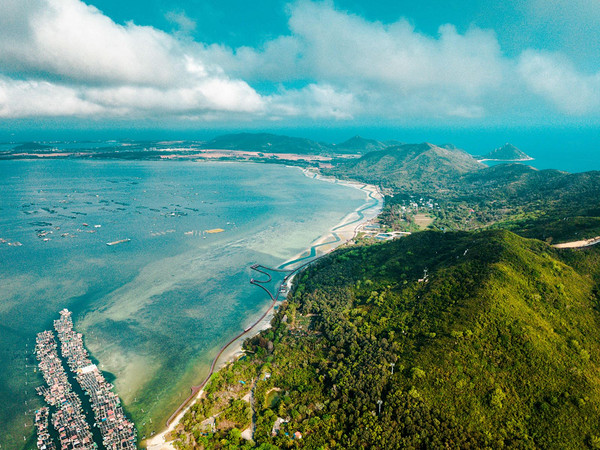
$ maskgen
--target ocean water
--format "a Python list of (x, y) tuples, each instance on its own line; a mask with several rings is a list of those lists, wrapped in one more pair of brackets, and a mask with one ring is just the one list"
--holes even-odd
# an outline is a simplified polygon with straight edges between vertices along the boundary
[[(247, 327), (270, 303), (263, 290), (249, 284), (251, 263), (276, 266), (293, 257), (367, 201), (364, 191), (308, 178), (297, 168), (243, 163), (139, 162), (63, 160), (0, 161), (0, 263), (0, 445), (3, 449), (34, 448), (33, 411), (42, 404), (34, 389), (42, 383), (33, 352), (36, 333), (50, 328), (60, 309), (67, 307), (73, 311), (76, 330), (82, 332), (88, 349), (114, 383), (129, 415), (135, 420), (141, 436), (160, 430), (169, 415), (188, 394), (190, 386), (202, 380), (215, 353), (230, 337)], [(105, 243), (123, 239), (131, 241), (110, 246)], [(212, 229), (224, 229), (219, 233), (205, 233)]]
[(341, 142), (357, 134), (366, 138), (385, 140), (391, 139), (406, 143), (428, 142), (440, 145), (450, 143), (474, 155), (483, 155), (507, 143), (513, 144), (535, 159), (524, 163), (539, 169), (556, 169), (573, 173), (595, 170), (600, 170), (600, 127), (582, 122), (578, 125), (513, 126), (465, 127), (443, 127), (434, 123), (424, 126), (411, 128), (387, 126), (383, 125), (376, 127), (363, 126), (343, 129), (325, 128), (318, 130), (303, 129), (275, 130), (279, 133), (307, 137), (328, 142)]

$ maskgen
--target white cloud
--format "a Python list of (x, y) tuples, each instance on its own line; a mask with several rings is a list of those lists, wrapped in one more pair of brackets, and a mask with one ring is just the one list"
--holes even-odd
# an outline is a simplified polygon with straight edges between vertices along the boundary
[(168, 34), (151, 27), (143, 27), (130, 23), (123, 26), (116, 24), (97, 9), (78, 0), (6, 0), (0, 3), (0, 25), (17, 22), (20, 26), (0, 30), (0, 68), (5, 74), (2, 84), (3, 95), (0, 99), (0, 109), (4, 117), (42, 116), (98, 114), (109, 116), (152, 114), (162, 115), (166, 111), (176, 114), (224, 111), (261, 113), (265, 101), (244, 81), (231, 79), (217, 66), (199, 58), (199, 44), (181, 42)]
[(86, 116), (104, 113), (104, 108), (94, 103), (81, 98), (81, 93), (72, 88), (59, 86), (43, 81), (20, 81), (0, 77), (0, 118), (17, 118), (47, 116), (51, 117), (58, 116)]
[(531, 50), (527, 50), (520, 55), (518, 70), (531, 91), (545, 98), (566, 113), (579, 115), (598, 111), (600, 107), (600, 72), (590, 75), (579, 73), (570, 62), (560, 55)]
[[(166, 116), (193, 119), (253, 118), (276, 119), (299, 117), (342, 120), (369, 118), (451, 120), (455, 117), (470, 120), (531, 110), (533, 115), (550, 105), (562, 114), (597, 114), (600, 109), (600, 74), (584, 75), (562, 56), (528, 49), (517, 59), (505, 57), (494, 32), (473, 27), (462, 34), (451, 24), (441, 25), (435, 37), (418, 32), (405, 18), (386, 25), (335, 8), (332, 2), (297, 1), (288, 7), (290, 33), (267, 41), (260, 48), (242, 47), (233, 50), (222, 45), (193, 42), (188, 34), (196, 23), (182, 12), (169, 12), (166, 17), (179, 28), (173, 34), (130, 22), (120, 26), (96, 8), (77, 0), (4, 0), (0, 2), (0, 117), (76, 116), (150, 118)], [(270, 85), (275, 94), (259, 94), (251, 85)]]
[[(431, 37), (417, 32), (404, 18), (390, 25), (368, 21), (358, 16), (336, 10), (331, 4), (301, 1), (289, 6), (291, 35), (278, 37), (266, 43), (259, 49), (244, 47), (233, 50), (220, 46), (205, 47), (205, 57), (217, 62), (229, 73), (248, 80), (268, 80), (281, 83), (306, 80), (335, 91), (352, 93), (352, 109), (343, 115), (336, 108), (334, 117), (352, 117), (363, 114), (379, 116), (387, 114), (417, 116), (434, 112), (441, 115), (482, 116), (485, 112), (484, 104), (486, 95), (499, 88), (504, 82), (508, 65), (502, 54), (494, 33), (474, 28), (461, 35), (452, 25), (441, 25), (438, 37)], [(293, 104), (302, 93), (312, 96), (310, 88), (287, 93)], [(451, 108), (446, 104), (456, 102)]]
[(0, 3), (0, 15), (10, 18), (9, 14), (16, 15), (21, 19), (27, 13), (27, 21), (22, 25), (26, 35), (26, 39), (16, 40), (2, 33), (2, 45), (0, 49), (0, 61), (4, 70), (17, 72), (21, 74), (45, 74), (65, 80), (107, 83), (116, 82), (161, 84), (165, 85), (177, 80), (177, 74), (181, 67), (179, 55), (183, 51), (170, 36), (153, 28), (137, 26), (131, 23), (124, 26), (118, 25), (95, 8), (87, 5), (78, 0), (39, 0), (34, 10), (25, 4), (19, 9), (11, 5), (15, 0)]
[(96, 88), (86, 89), (85, 98), (107, 109), (130, 114), (140, 111), (157, 111), (161, 115), (168, 113), (193, 113), (217, 111), (260, 113), (264, 107), (264, 103), (260, 96), (252, 90), (243, 82), (234, 82), (215, 79), (208, 79), (189, 87), (185, 87), (169, 89), (159, 89), (155, 87), (123, 86), (111, 88)]
[(357, 105), (353, 94), (349, 92), (342, 92), (329, 85), (310, 84), (303, 89), (291, 90), (283, 90), (278, 94), (270, 98), (273, 113), (277, 115), (286, 116), (296, 116), (309, 117), (315, 119), (327, 118), (340, 119), (349, 119), (353, 118), (353, 113), (356, 109)]
[(170, 22), (177, 27), (178, 31), (184, 34), (188, 34), (194, 31), (197, 25), (195, 21), (188, 16), (182, 11), (170, 11), (165, 14), (165, 18)]
[(290, 27), (304, 44), (302, 53), (314, 75), (338, 80), (359, 79), (395, 88), (399, 91), (440, 86), (459, 90), (468, 95), (476, 95), (481, 90), (498, 84), (502, 76), (502, 65), (499, 48), (493, 33), (475, 29), (461, 36), (451, 24), (440, 27), (438, 39), (420, 34), (404, 19), (389, 25), (367, 21), (360, 17), (334, 10), (327, 4), (300, 2), (291, 11)]

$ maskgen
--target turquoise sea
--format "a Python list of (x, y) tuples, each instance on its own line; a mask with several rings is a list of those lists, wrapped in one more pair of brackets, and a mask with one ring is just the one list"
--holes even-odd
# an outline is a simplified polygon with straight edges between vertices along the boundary
[[(114, 378), (115, 388), (143, 436), (160, 430), (169, 414), (189, 392), (189, 387), (204, 378), (213, 355), (224, 342), (250, 324), (271, 303), (263, 291), (249, 284), (251, 263), (277, 266), (298, 254), (368, 200), (361, 190), (308, 178), (298, 168), (245, 163), (139, 162), (62, 160), (22, 161), (0, 161), (0, 243), (0, 449), (34, 448), (33, 411), (42, 404), (34, 389), (43, 382), (35, 368), (34, 345), (36, 333), (50, 328), (60, 309), (67, 307), (73, 311), (76, 330), (82, 332), (87, 346), (109, 378)], [(124, 239), (131, 241), (109, 246), (105, 243)], [(205, 233), (216, 228), (224, 232)]]

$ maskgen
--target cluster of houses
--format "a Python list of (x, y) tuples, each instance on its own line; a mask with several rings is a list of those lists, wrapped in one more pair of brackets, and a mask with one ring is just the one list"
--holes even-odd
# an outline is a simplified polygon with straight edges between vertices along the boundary
[[(52, 424), (58, 434), (61, 448), (86, 449), (96, 449), (89, 426), (85, 419), (80, 399), (73, 391), (57, 352), (57, 343), (51, 330), (38, 333), (36, 340), (36, 355), (39, 362), (38, 364), (47, 386), (38, 387), (37, 391), (55, 411), (52, 415)], [(53, 447), (49, 445), (51, 441), (46, 427), (38, 426), (38, 446), (40, 450)], [(38, 411), (41, 423), (44, 413)]]
[(104, 447), (111, 450), (126, 449), (136, 449), (136, 431), (133, 423), (126, 418), (119, 398), (112, 390), (113, 386), (107, 382), (95, 364), (90, 360), (89, 355), (83, 344), (82, 334), (74, 331), (70, 311), (65, 309), (60, 312), (61, 318), (53, 322), (61, 344), (62, 356), (66, 359), (71, 371), (76, 374), (77, 381), (89, 397), (95, 417), (96, 425), (101, 431)]

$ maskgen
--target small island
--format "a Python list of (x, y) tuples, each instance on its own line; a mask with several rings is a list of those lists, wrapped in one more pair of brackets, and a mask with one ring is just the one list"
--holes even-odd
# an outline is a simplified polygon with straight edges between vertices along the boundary
[(479, 161), (524, 161), (530, 161), (534, 159), (510, 143), (506, 143), (505, 145), (494, 150), (485, 155), (474, 157)]
[(53, 148), (51, 146), (35, 142), (28, 142), (18, 145), (13, 148), (14, 151), (27, 151), (48, 150)]

